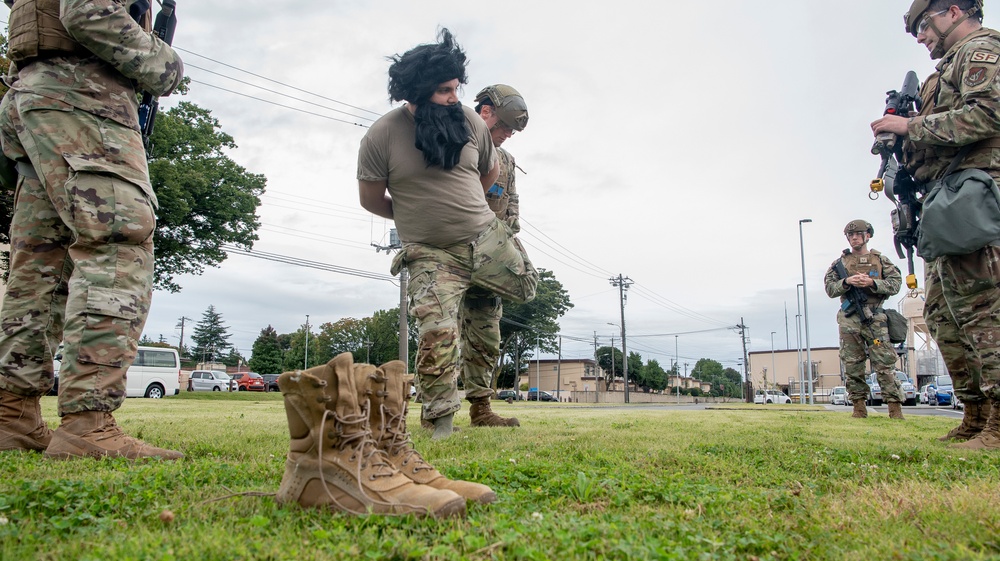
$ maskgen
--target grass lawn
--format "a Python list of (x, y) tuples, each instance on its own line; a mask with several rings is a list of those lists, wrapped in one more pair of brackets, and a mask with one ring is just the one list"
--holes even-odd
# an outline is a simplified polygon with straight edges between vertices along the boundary
[[(420, 520), (409, 517), (360, 517), (276, 505), (273, 497), (282, 476), (288, 437), (280, 394), (204, 393), (155, 400), (129, 399), (115, 415), (129, 434), (186, 453), (184, 460), (171, 463), (106, 460), (49, 461), (36, 453), (0, 453), (0, 560), (248, 559), (324, 560), (329, 559), (804, 559), (866, 560), (883, 559), (1000, 559), (1000, 454), (950, 450), (934, 439), (958, 423), (950, 418), (908, 415), (905, 422), (890, 422), (885, 414), (851, 420), (849, 408), (723, 407), (702, 411), (493, 402), (497, 413), (517, 416), (523, 425), (516, 429), (469, 429), (467, 407), (455, 418), (462, 431), (440, 443), (419, 428), (416, 407), (409, 414), (417, 449), (447, 476), (488, 483), (500, 497), (492, 506), (470, 505), (467, 520)], [(56, 426), (55, 398), (43, 398), (43, 410), (52, 427)]]

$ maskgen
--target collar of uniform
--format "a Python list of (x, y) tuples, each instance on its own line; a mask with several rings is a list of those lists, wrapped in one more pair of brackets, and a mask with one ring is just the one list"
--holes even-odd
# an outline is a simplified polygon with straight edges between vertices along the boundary
[(987, 36), (992, 36), (1000, 42), (1000, 33), (990, 28), (982, 27), (963, 38), (950, 48), (941, 59), (936, 66), (936, 71), (941, 72), (946, 65), (950, 64), (961, 48), (967, 43), (977, 38)]

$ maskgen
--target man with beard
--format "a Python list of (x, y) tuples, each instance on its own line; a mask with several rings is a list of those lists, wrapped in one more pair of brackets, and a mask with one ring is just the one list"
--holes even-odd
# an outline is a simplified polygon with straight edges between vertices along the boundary
[[(472, 286), (463, 301), (460, 319), (462, 375), (467, 399), (470, 403), (470, 419), (472, 426), (511, 427), (520, 425), (518, 419), (501, 417), (491, 410), (490, 401), (493, 395), (492, 382), (500, 357), (500, 322), (503, 312), (501, 297), (481, 288)], [(523, 131), (528, 121), (528, 113), (524, 99), (515, 88), (502, 84), (495, 84), (485, 88), (476, 95), (476, 111), (488, 127), (499, 158), (499, 176), (486, 193), (488, 203), (499, 219), (507, 223), (515, 235), (519, 231), (519, 201), (515, 186), (515, 162), (513, 156), (500, 146), (517, 131)]]
[[(846, 225), (844, 232), (850, 247), (825, 273), (825, 289), (830, 298), (840, 298), (845, 305), (837, 314), (840, 337), (840, 356), (845, 368), (849, 397), (854, 406), (852, 417), (867, 418), (866, 400), (871, 389), (866, 381), (865, 361), (870, 359), (889, 411), (890, 418), (903, 419), (901, 404), (904, 397), (894, 371), (897, 358), (889, 339), (887, 316), (881, 306), (886, 299), (899, 291), (902, 281), (900, 270), (886, 257), (876, 250), (869, 250), (867, 244), (874, 232), (871, 224), (864, 220), (853, 220)], [(853, 287), (860, 289), (867, 297), (866, 303), (854, 302), (854, 311), (849, 315), (845, 308), (849, 298), (848, 291)]]
[(465, 54), (447, 29), (442, 29), (437, 43), (421, 45), (391, 59), (388, 90), (392, 101), (407, 101), (375, 122), (361, 142), (358, 165), (359, 195), (362, 207), (379, 216), (394, 220), (403, 246), (391, 265), (393, 275), (406, 267), (410, 278), (408, 289), (411, 313), (416, 317), (419, 336), (417, 371), (423, 395), (423, 417), (434, 425), (433, 438), (444, 438), (452, 433), (454, 413), (460, 409), (456, 380), (459, 358), (459, 309), (469, 288), (476, 285), (515, 302), (524, 302), (534, 298), (539, 276), (521, 247), (515, 243), (510, 227), (492, 212), (484, 195), (497, 179), (499, 171), (492, 139), (482, 118), (458, 102), (457, 88), (467, 82)]

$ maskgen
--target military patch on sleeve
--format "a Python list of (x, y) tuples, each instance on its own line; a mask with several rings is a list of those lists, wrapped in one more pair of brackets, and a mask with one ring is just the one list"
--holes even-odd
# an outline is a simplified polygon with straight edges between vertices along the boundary
[(971, 62), (985, 63), (989, 64), (993, 64), (997, 63), (1000, 59), (1000, 55), (993, 53), (985, 51), (977, 51), (972, 54), (971, 58)]
[(986, 67), (977, 66), (979, 67), (971, 67), (968, 71), (964, 80), (965, 84), (970, 87), (975, 87), (984, 83), (987, 78)]

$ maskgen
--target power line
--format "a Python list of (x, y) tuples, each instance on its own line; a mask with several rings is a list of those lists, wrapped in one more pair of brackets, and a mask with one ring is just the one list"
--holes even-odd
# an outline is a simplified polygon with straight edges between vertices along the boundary
[(225, 88), (211, 84), (192, 79), (191, 82), (196, 83), (230, 93), (288, 109), (324, 118), (331, 120), (364, 128), (368, 128), (367, 125), (356, 123), (333, 117), (282, 104)]
[(332, 272), (376, 280), (387, 281), (396, 285), (396, 280), (393, 276), (329, 264), (306, 260), (283, 255), (264, 252), (256, 250), (249, 250), (227, 244), (221, 244), (220, 248), (227, 252), (282, 263), (305, 267)]

